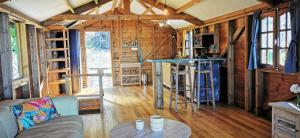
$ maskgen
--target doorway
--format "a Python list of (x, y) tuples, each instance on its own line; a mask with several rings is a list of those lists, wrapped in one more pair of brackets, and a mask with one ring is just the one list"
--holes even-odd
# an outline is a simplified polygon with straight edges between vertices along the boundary
[[(97, 72), (97, 68), (105, 68), (104, 73), (112, 73), (111, 51), (110, 36), (110, 32), (106, 32), (102, 31), (100, 32), (85, 32), (85, 37), (86, 43), (85, 41), (86, 49), (86, 53), (87, 73), (90, 74), (96, 74)], [(98, 77), (88, 77), (87, 80), (87, 87), (97, 87), (99, 86), (99, 82)], [(113, 86), (113, 81), (111, 76), (104, 76), (103, 79), (103, 88), (112, 88)]]

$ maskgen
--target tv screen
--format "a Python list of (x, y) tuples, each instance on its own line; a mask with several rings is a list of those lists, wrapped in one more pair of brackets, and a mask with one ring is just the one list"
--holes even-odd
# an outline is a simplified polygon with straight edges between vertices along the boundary
[(205, 47), (211, 47), (209, 46), (214, 45), (214, 35), (212, 34), (203, 34), (202, 37), (202, 46)]

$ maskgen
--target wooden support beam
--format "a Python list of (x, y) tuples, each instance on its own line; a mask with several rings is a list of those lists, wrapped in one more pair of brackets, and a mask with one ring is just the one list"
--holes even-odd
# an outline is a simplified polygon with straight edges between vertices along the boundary
[(10, 0), (0, 0), (0, 4), (5, 2)]
[[(194, 19), (183, 19), (197, 26), (199, 26), (203, 25), (203, 21), (200, 20), (190, 15), (184, 13), (180, 13), (179, 15), (184, 15), (189, 16)], [(165, 5), (159, 2), (157, 3), (159, 4), (154, 3), (153, 1), (145, 0), (141, 0), (141, 1), (158, 9), (163, 10), (165, 9)], [(173, 8), (169, 6), (166, 6), (166, 10), (167, 9), (169, 14), (172, 15), (176, 14), (176, 9)]]
[(228, 21), (228, 44), (227, 64), (227, 72), (228, 94), (228, 104), (234, 104), (235, 99), (235, 95), (234, 82), (235, 84), (234, 75), (235, 77), (234, 70), (234, 45), (233, 41), (234, 29), (234, 21), (230, 20), (232, 21)]
[(10, 7), (4, 4), (0, 4), (0, 12), (4, 12), (9, 14), (11, 16), (15, 18), (17, 18), (24, 21), (28, 24), (33, 24), (40, 28), (42, 27), (39, 21), (36, 20), (26, 15), (21, 12)]
[(149, 11), (150, 12), (153, 14), (157, 14), (152, 10), (153, 6), (153, 5), (148, 6), (143, 2), (141, 0), (137, 0), (137, 1), (145, 10), (142, 14), (142, 15), (146, 15)]
[(69, 0), (64, 0), (65, 4), (74, 15), (75, 12), (70, 3)]
[(118, 7), (118, 9), (122, 9), (124, 4), (124, 0), (120, 0)]
[[(124, 14), (127, 14), (125, 15), (130, 14), (130, 4), (131, 4), (130, 0), (123, 0), (124, 3)], [(121, 1), (122, 1), (122, 0), (121, 0)]]
[(191, 0), (191, 1), (185, 4), (179, 8), (178, 8), (176, 12), (177, 14), (182, 12), (187, 9), (191, 7), (195, 4), (200, 2), (200, 0)]
[(243, 26), (239, 28), (234, 32), (233, 37), (233, 41), (232, 41), (234, 45), (238, 39), (244, 31), (245, 29), (245, 25), (243, 25)]
[[(74, 8), (75, 13), (77, 14), (81, 14), (86, 12), (94, 8), (98, 7), (111, 1), (112, 0), (102, 0), (97, 4), (95, 4), (94, 1), (92, 1), (84, 5), (80, 6), (76, 8)], [(42, 25), (46, 27), (52, 25), (53, 25), (59, 22), (64, 21), (62, 20), (55, 21), (48, 19), (46, 20), (41, 23)], [(63, 13), (61, 14), (69, 14), (72, 12), (68, 11)], [(61, 15), (60, 13), (59, 15)], [(58, 16), (57, 14), (56, 16)]]
[(7, 13), (1, 13), (0, 11), (0, 100), (12, 99), (13, 98), (12, 91), (12, 63), (11, 50), (10, 43), (9, 24), (9, 17)]
[(94, 0), (96, 5), (97, 3), (98, 5), (98, 0)]
[(275, 4), (275, 0), (257, 0), (257, 1), (267, 4), (271, 6), (274, 6)]
[(29, 81), (31, 92), (32, 92), (31, 97), (39, 97), (41, 96), (40, 91), (40, 80), (39, 75), (40, 77), (39, 66), (39, 61), (37, 44), (36, 35), (36, 30), (35, 26), (31, 25), (26, 25), (27, 41), (28, 56), (29, 66)]
[(113, 1), (112, 6), (112, 7), (111, 11), (114, 12), (117, 4), (118, 0), (111, 0)]
[(194, 17), (186, 15), (181, 14), (175, 15), (90, 15), (72, 14), (61, 14), (51, 18), (49, 19), (54, 20), (91, 20), (160, 20), (177, 19), (182, 19), (184, 20), (195, 19)]

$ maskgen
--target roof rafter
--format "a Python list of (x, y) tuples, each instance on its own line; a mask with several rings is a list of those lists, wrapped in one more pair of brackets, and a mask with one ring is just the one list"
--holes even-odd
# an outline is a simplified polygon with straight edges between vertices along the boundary
[(146, 13), (150, 12), (155, 15), (156, 13), (152, 10), (153, 6), (154, 5), (147, 6), (149, 5), (146, 5), (143, 1), (139, 0), (136, 1), (141, 5), (141, 6), (145, 8), (145, 11), (141, 14), (143, 15), (148, 14)]
[(90, 15), (72, 14), (63, 14), (50, 18), (52, 20), (90, 20), (160, 20), (177, 19), (181, 19), (185, 20), (194, 19), (196, 18), (191, 16), (181, 14), (175, 15), (132, 15), (134, 14), (128, 15)]
[(199, 0), (191, 0), (191, 1), (183, 5), (179, 8), (178, 8), (176, 12), (177, 14), (182, 12), (187, 9), (191, 7), (196, 3), (199, 3), (201, 1)]
[(130, 14), (130, 10), (131, 6), (130, 8), (131, 1), (129, 0), (120, 0), (123, 1), (124, 5), (124, 13), (126, 14)]
[[(199, 26), (203, 24), (203, 21), (202, 21), (190, 15), (183, 13), (178, 14), (176, 15), (183, 15), (190, 16), (191, 18), (193, 17), (193, 19), (184, 19), (187, 21), (195, 25)], [(145, 3), (146, 3), (153, 6), (154, 7), (158, 9), (163, 10), (165, 9), (165, 5), (161, 3), (158, 3), (157, 6), (154, 2), (147, 0), (140, 0), (143, 1)], [(167, 9), (169, 14), (173, 15), (176, 14), (176, 10), (175, 9), (171, 7), (166, 5), (166, 9)]]
[(118, 0), (111, 0), (113, 1), (112, 6), (112, 7), (111, 11), (114, 12), (117, 4)]
[[(80, 14), (86, 12), (90, 10), (106, 3), (110, 2), (112, 0), (102, 0), (97, 4), (96, 5), (94, 1), (92, 1), (84, 5), (80, 6), (76, 8), (74, 8), (74, 10), (76, 14)], [(46, 20), (41, 23), (44, 26), (49, 26), (57, 23), (61, 21), (56, 21), (50, 20), (50, 18)], [(72, 12), (68, 11), (63, 13), (61, 14), (69, 14)], [(58, 16), (57, 14), (56, 16)]]
[(75, 12), (70, 3), (69, 0), (64, 0), (64, 1), (66, 5), (72, 13), (76, 13)]

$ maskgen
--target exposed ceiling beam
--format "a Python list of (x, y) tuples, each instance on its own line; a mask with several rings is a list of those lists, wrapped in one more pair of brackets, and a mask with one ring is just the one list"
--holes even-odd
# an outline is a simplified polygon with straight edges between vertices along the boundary
[(257, 0), (260, 2), (265, 3), (269, 5), (274, 6), (275, 4), (275, 0)]
[[(131, 1), (129, 0), (123, 0), (124, 3), (124, 13), (126, 14), (130, 14), (130, 7)], [(121, 0), (121, 1), (122, 1), (122, 0)]]
[(155, 5), (158, 5), (160, 2), (160, 0), (156, 0)]
[[(177, 15), (184, 15), (189, 16), (194, 19), (184, 19), (187, 21), (193, 24), (198, 26), (203, 25), (203, 21), (200, 20), (190, 15), (184, 13), (181, 13)], [(165, 9), (165, 5), (161, 3), (158, 3), (157, 6), (154, 2), (147, 0), (140, 0), (143, 1), (145, 3), (146, 3), (153, 6), (154, 7), (158, 9), (163, 10)], [(167, 9), (169, 14), (173, 15), (176, 14), (176, 10), (174, 8), (167, 6), (166, 5), (166, 9)]]
[[(84, 5), (80, 6), (76, 8), (74, 8), (75, 14), (81, 14), (90, 10), (94, 8), (99, 7), (99, 6), (109, 2), (112, 0), (100, 0), (98, 4), (95, 4), (94, 1), (92, 1)], [(44, 21), (41, 24), (44, 26), (49, 26), (57, 23), (61, 21), (55, 21), (48, 19)], [(61, 14), (69, 14), (72, 12), (68, 11), (63, 13)]]
[(122, 9), (123, 7), (124, 0), (120, 0), (118, 7), (118, 9)]
[(4, 4), (0, 4), (0, 12), (4, 12), (9, 14), (11, 16), (15, 18), (23, 20), (31, 24), (37, 25), (37, 27), (42, 27), (39, 21), (36, 20), (26, 15), (21, 12), (10, 7)]
[(179, 8), (178, 8), (176, 12), (177, 14), (182, 12), (187, 9), (191, 7), (196, 3), (199, 3), (201, 1), (199, 0), (191, 0), (191, 1), (185, 4)]
[(0, 0), (0, 4), (6, 2), (7, 1), (11, 1), (9, 0)]
[(75, 12), (70, 3), (69, 0), (64, 0), (64, 1), (66, 5), (72, 13), (76, 13)]
[(117, 4), (118, 0), (111, 0), (113, 1), (112, 6), (112, 7), (111, 11), (114, 12)]
[(98, 5), (98, 0), (94, 0), (96, 5), (97, 3)]
[(72, 14), (61, 14), (51, 18), (49, 19), (54, 20), (91, 20), (160, 20), (177, 19), (181, 19), (185, 20), (194, 19), (196, 18), (191, 16), (181, 14), (175, 15), (90, 15)]
[(153, 6), (154, 5), (150, 5), (150, 7), (143, 2), (144, 1), (138, 0), (136, 1), (146, 10), (141, 14), (143, 15), (148, 14), (146, 13), (150, 12), (155, 15), (156, 13), (152, 10)]

